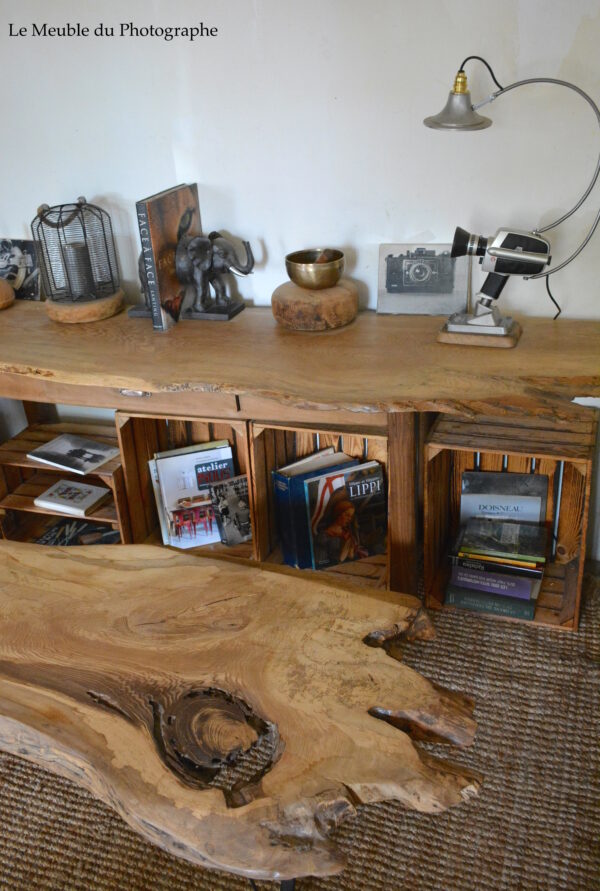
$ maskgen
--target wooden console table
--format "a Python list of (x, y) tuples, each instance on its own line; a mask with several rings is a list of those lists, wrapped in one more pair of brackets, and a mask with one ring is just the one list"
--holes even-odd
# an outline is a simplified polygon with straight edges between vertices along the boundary
[[(124, 428), (130, 417), (176, 418), (194, 424), (210, 418), (212, 431), (222, 424), (233, 436), (245, 438), (239, 453), (266, 479), (273, 450), (286, 441), (281, 427), (331, 438), (342, 434), (354, 447), (385, 456), (390, 487), (387, 583), (393, 589), (414, 593), (417, 581), (417, 498), (422, 470), (418, 445), (436, 412), (515, 419), (525, 415), (542, 418), (546, 425), (564, 426), (591, 413), (572, 404), (573, 397), (600, 396), (600, 322), (524, 318), (522, 339), (515, 350), (491, 350), (438, 344), (435, 339), (443, 319), (423, 316), (381, 316), (366, 311), (346, 328), (316, 333), (293, 332), (276, 325), (268, 309), (247, 309), (229, 323), (183, 321), (165, 334), (154, 333), (147, 319), (130, 319), (124, 313), (98, 323), (72, 326), (53, 323), (39, 304), (18, 301), (0, 316), (0, 396), (23, 400), (31, 407), (33, 403), (61, 403), (118, 409), (123, 413), (122, 444), (131, 457), (123, 466), (131, 510), (134, 541), (143, 541), (150, 524), (147, 481), (137, 473), (158, 433), (140, 420)], [(255, 506), (258, 556), (265, 560), (272, 545), (269, 535), (269, 506), (259, 491)]]

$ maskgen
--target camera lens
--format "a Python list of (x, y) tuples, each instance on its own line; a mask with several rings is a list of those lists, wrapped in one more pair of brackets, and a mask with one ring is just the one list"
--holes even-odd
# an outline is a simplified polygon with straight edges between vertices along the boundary
[(458, 226), (455, 231), (451, 254), (453, 258), (468, 255), (484, 256), (487, 248), (487, 239), (470, 233)]
[(431, 274), (431, 268), (427, 264), (421, 263), (417, 263), (411, 266), (410, 273), (409, 273), (412, 280), (420, 283), (427, 281)]

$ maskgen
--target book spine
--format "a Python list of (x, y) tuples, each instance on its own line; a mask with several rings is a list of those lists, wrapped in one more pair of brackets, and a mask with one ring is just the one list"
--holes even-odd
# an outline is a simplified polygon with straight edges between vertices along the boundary
[(524, 566), (515, 565), (501, 562), (502, 561), (495, 562), (474, 558), (462, 557), (457, 554), (450, 554), (448, 558), (449, 562), (452, 567), (462, 567), (466, 569), (475, 570), (479, 572), (492, 573), (499, 573), (503, 576), (512, 575), (533, 580), (541, 579), (543, 574), (541, 569), (531, 568)]
[(151, 239), (147, 205), (144, 201), (136, 202), (136, 210), (141, 243), (142, 255), (151, 307), (153, 328), (162, 331), (166, 329), (163, 318), (159, 292), (156, 265)]
[(529, 620), (533, 619), (535, 611), (535, 602), (522, 600), (517, 598), (502, 596), (471, 590), (449, 585), (446, 590), (444, 603), (466, 609), (494, 614), (502, 616)]
[(284, 475), (273, 470), (272, 475), (272, 481), (279, 534), (284, 562), (290, 566), (296, 566), (296, 552), (291, 515), (291, 480)]
[(453, 566), (451, 574), (451, 582), (455, 585), (472, 590), (527, 600), (531, 598), (532, 588), (531, 579), (511, 575), (504, 576), (500, 573), (480, 571), (459, 566)]

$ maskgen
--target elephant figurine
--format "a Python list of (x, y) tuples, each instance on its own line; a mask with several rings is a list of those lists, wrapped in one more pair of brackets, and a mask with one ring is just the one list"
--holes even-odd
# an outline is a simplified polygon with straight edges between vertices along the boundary
[(239, 262), (234, 247), (221, 233), (213, 231), (207, 236), (182, 237), (177, 246), (175, 261), (177, 278), (184, 284), (194, 284), (196, 295), (190, 313), (200, 313), (208, 311), (213, 304), (210, 288), (214, 291), (216, 306), (229, 304), (231, 300), (221, 276), (228, 273), (247, 275), (253, 271), (254, 259), (250, 245), (247, 241), (243, 242), (246, 255), (245, 262)]

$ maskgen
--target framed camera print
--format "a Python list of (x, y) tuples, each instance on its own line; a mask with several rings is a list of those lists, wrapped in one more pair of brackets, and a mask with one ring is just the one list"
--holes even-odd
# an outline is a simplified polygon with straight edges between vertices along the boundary
[(451, 244), (381, 244), (379, 252), (378, 288), (377, 312), (391, 314), (413, 314), (446, 315), (467, 310), (470, 257), (451, 258)]

